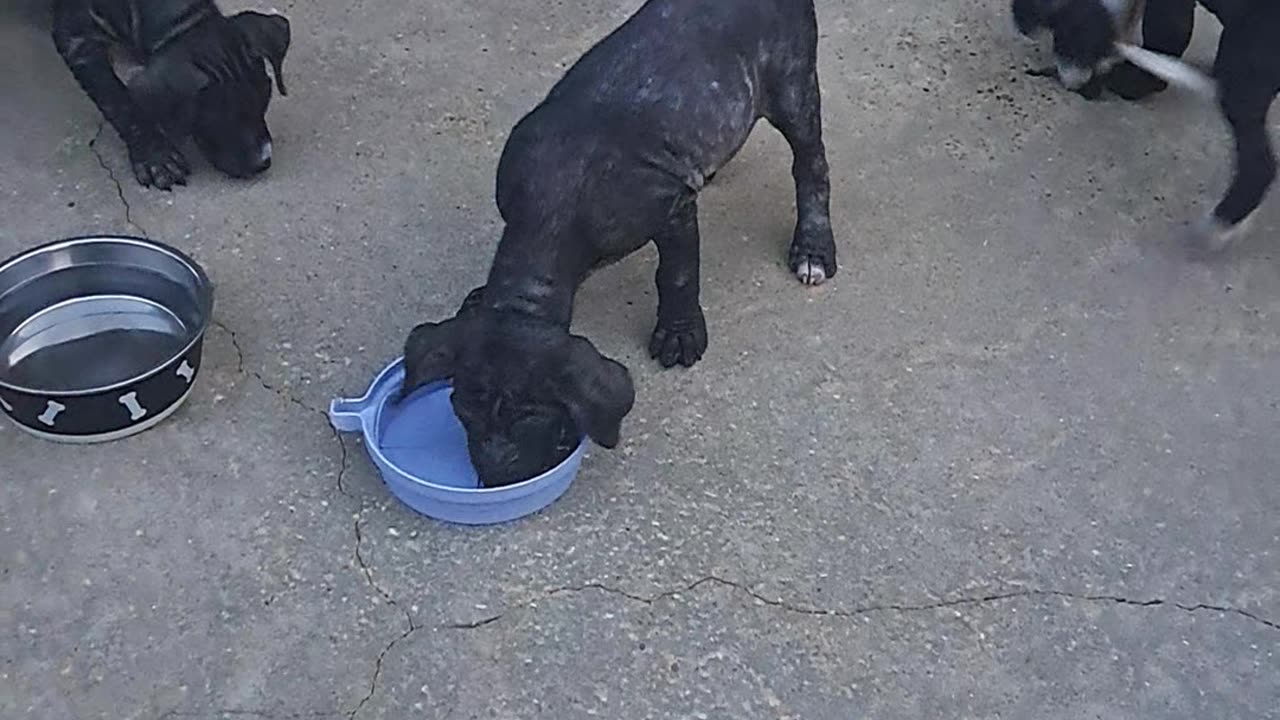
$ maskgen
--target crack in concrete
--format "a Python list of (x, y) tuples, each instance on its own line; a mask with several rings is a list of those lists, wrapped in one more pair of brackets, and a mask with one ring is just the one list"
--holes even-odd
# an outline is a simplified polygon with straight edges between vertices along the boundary
[(1190, 613), (1209, 611), (1235, 615), (1260, 624), (1273, 630), (1280, 631), (1280, 623), (1242, 609), (1206, 603), (1191, 604), (1157, 598), (1145, 600), (1138, 600), (1116, 595), (1078, 593), (1059, 590), (1027, 589), (956, 598), (920, 604), (888, 603), (867, 605), (845, 610), (795, 604), (782, 599), (767, 597), (743, 584), (713, 575), (708, 575), (685, 585), (648, 596), (640, 595), (599, 583), (554, 588), (537, 599), (516, 605), (501, 613), (476, 620), (445, 625), (446, 629), (472, 630), (496, 623), (509, 614), (535, 606), (538, 602), (559, 596), (594, 591), (612, 595), (649, 606), (683, 593), (692, 592), (708, 585), (719, 585), (747, 595), (765, 605), (794, 614), (813, 617), (854, 618), (885, 612), (909, 613), (934, 611), (949, 608), (980, 605), (1016, 599), (1053, 597), (1081, 602), (1105, 602), (1140, 608), (1169, 607)]
[(169, 710), (158, 716), (156, 720), (170, 720), (174, 718), (207, 718), (211, 716), (216, 718), (235, 717), (261, 718), (265, 720), (296, 720), (328, 718), (335, 718), (340, 717), (340, 713), (317, 711), (307, 712), (279, 713), (260, 710), (227, 708), (207, 711), (189, 711), (174, 709)]
[(212, 325), (217, 327), (228, 335), (237, 356), (237, 374), (245, 374), (244, 363), (244, 354), (240, 346), (235, 332), (223, 323), (215, 318), (210, 321)]
[(107, 122), (103, 120), (99, 124), (93, 137), (88, 144), (100, 167), (108, 174), (109, 178), (114, 185), (119, 199), (124, 209), (125, 220), (127, 224), (133, 227), (143, 238), (150, 238), (149, 233), (138, 223), (132, 219), (131, 207), (124, 194), (123, 187), (110, 166), (97, 148), (97, 144), (103, 133)]
[(326, 424), (328, 424), (327, 414), (321, 409), (312, 407), (292, 395), (285, 389), (274, 385), (256, 370), (246, 369), (244, 360), (245, 355), (239, 343), (236, 332), (217, 319), (213, 319), (210, 323), (227, 334), (237, 355), (237, 370), (238, 374), (251, 376), (266, 390), (295, 405), (311, 413), (317, 413), (325, 417)]
[(361, 550), (364, 537), (361, 526), (363, 512), (354, 522), (354, 528), (356, 540), (355, 553), (356, 560), (364, 575), (369, 585), (383, 597), (387, 604), (395, 607), (403, 613), (410, 628), (414, 628), (414, 622), (408, 611), (401, 607), (388, 591), (381, 587), (374, 578), (372, 569), (365, 559)]
[(385, 657), (398, 643), (406, 639), (419, 628), (408, 609), (401, 607), (390, 592), (377, 583), (371, 567), (365, 559), (361, 550), (364, 538), (361, 528), (363, 509), (354, 521), (354, 530), (356, 539), (355, 558), (367, 582), (384, 600), (389, 605), (394, 607), (404, 615), (406, 626), (403, 632), (388, 643), (377, 656), (368, 691), (348, 714), (348, 720), (353, 720), (364, 707), (376, 694), (381, 676)]
[[(965, 606), (975, 606), (1016, 599), (1054, 597), (1081, 602), (1105, 602), (1140, 608), (1168, 606), (1186, 612), (1211, 611), (1239, 616), (1280, 632), (1280, 623), (1241, 609), (1205, 603), (1190, 604), (1161, 599), (1136, 600), (1117, 595), (1085, 594), (1058, 590), (1025, 589), (916, 604), (894, 603), (873, 604), (845, 610), (802, 605), (763, 595), (744, 584), (713, 575), (707, 575), (693, 582), (647, 596), (595, 582), (551, 589), (538, 598), (511, 607), (500, 613), (471, 621), (446, 624), (441, 628), (459, 630), (473, 630), (496, 624), (512, 613), (535, 607), (539, 602), (561, 596), (596, 591), (648, 606), (711, 585), (718, 585), (746, 595), (767, 606), (794, 614), (811, 617), (856, 618), (883, 612), (913, 613)], [(353, 524), (355, 539), (355, 560), (368, 585), (388, 604), (401, 612), (405, 619), (405, 628), (382, 648), (375, 659), (368, 690), (346, 714), (347, 720), (354, 720), (377, 693), (383, 673), (385, 657), (401, 642), (407, 639), (420, 628), (409, 611), (398, 603), (390, 592), (378, 583), (363, 551), (364, 535), (362, 528), (364, 503), (346, 491), (343, 482), (348, 463), (347, 448), (341, 434), (333, 429), (341, 450), (341, 463), (337, 478), (337, 490), (345, 497), (360, 502), (360, 510)], [(213, 323), (227, 334), (237, 355), (237, 372), (254, 378), (262, 388), (309, 412), (320, 414), (332, 429), (326, 413), (308, 405), (267, 381), (260, 373), (246, 369), (244, 352), (234, 331), (221, 322), (213, 319)], [(230, 711), (223, 714), (263, 717), (272, 720), (277, 716), (255, 711)], [(171, 711), (159, 719), (187, 716)]]
[[(448, 629), (459, 629), (468, 630), (480, 628), (500, 621), (508, 612), (527, 608), (533, 606), (535, 601), (513, 607), (510, 610), (500, 614), (479, 619), (474, 621), (449, 624), (445, 626)], [(547, 594), (547, 598), (555, 596), (553, 594)]]
[(336, 486), (338, 493), (350, 499), (360, 501), (347, 490), (344, 485), (344, 480), (348, 467), (348, 451), (343, 434), (336, 429), (331, 427), (340, 448), (340, 465), (336, 480)]
[[(495, 624), (514, 612), (536, 607), (539, 602), (561, 596), (595, 591), (648, 606), (711, 585), (721, 586), (746, 595), (765, 605), (798, 615), (852, 619), (883, 612), (914, 613), (966, 606), (976, 606), (1011, 600), (1031, 598), (1057, 598), (1082, 602), (1103, 602), (1139, 608), (1170, 607), (1189, 613), (1209, 611), (1238, 615), (1280, 632), (1280, 623), (1242, 609), (1206, 603), (1191, 604), (1157, 598), (1141, 600), (1106, 594), (1087, 594), (1058, 590), (1022, 589), (913, 604), (899, 603), (877, 603), (845, 610), (814, 607), (765, 596), (744, 584), (714, 575), (707, 575), (695, 581), (647, 596), (595, 582), (551, 589), (538, 598), (514, 606), (501, 613), (471, 621), (440, 626), (447, 629), (472, 630)], [(407, 627), (381, 650), (376, 659), (368, 691), (346, 715), (347, 720), (354, 720), (376, 693), (382, 676), (384, 660), (393, 648), (421, 628), (404, 609), (400, 608), (388, 592), (376, 583), (371, 570), (360, 551), (362, 532), (357, 518), (355, 528), (357, 539), (356, 557), (368, 583), (390, 604), (405, 613)], [(309, 713), (281, 715), (251, 710), (218, 710), (220, 715), (258, 717), (268, 720), (337, 717), (336, 713)], [(199, 713), (170, 710), (157, 719), (166, 720), (181, 717), (200, 717)]]
[(287, 390), (278, 387), (266, 380), (262, 374), (254, 370), (248, 370), (245, 366), (245, 354), (239, 343), (236, 332), (217, 319), (212, 319), (211, 324), (217, 327), (228, 336), (237, 357), (237, 374), (253, 377), (262, 388), (309, 412), (321, 415), (325, 425), (333, 434), (340, 448), (340, 461), (336, 481), (337, 492), (350, 500), (360, 501), (344, 487), (344, 480), (349, 464), (347, 447), (341, 433), (333, 426), (324, 410), (310, 406), (290, 394)]
[(362, 550), (364, 536), (361, 528), (362, 518), (365, 507), (363, 501), (349, 492), (343, 485), (344, 477), (348, 467), (348, 451), (343, 436), (329, 421), (328, 415), (322, 410), (310, 406), (270, 382), (257, 371), (246, 368), (244, 351), (239, 343), (237, 333), (220, 320), (212, 319), (211, 323), (227, 335), (236, 354), (238, 374), (254, 378), (261, 387), (309, 413), (318, 413), (333, 433), (340, 449), (340, 462), (336, 483), (337, 491), (342, 495), (358, 503), (360, 508), (354, 523), (355, 544), (354, 553), (356, 562), (367, 583), (386, 603), (402, 613), (405, 620), (405, 628), (402, 633), (390, 640), (382, 649), (375, 660), (368, 691), (345, 716), (352, 720), (376, 694), (385, 657), (395, 646), (419, 629), (410, 612), (399, 604), (391, 594), (376, 581), (371, 567), (365, 559)]
[(390, 641), (380, 652), (376, 659), (368, 691), (357, 703), (347, 715), (348, 720), (354, 720), (361, 711), (377, 692), (383, 669), (384, 660), (388, 653), (400, 642), (411, 636), (419, 628), (410, 621), (410, 626), (401, 634)]
[[(1261, 624), (1274, 630), (1280, 631), (1280, 622), (1263, 617), (1252, 612), (1234, 607), (1203, 603), (1187, 605), (1171, 601), (1168, 604), (1181, 610), (1192, 613), (1204, 610), (1213, 611), (1226, 614), (1234, 614)], [(1164, 600), (1159, 602), (1166, 604)]]

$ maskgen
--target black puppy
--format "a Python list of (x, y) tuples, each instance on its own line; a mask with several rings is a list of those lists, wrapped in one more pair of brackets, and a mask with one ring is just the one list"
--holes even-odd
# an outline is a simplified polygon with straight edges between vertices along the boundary
[[(1269, 109), (1280, 89), (1280, 4), (1272, 0), (1200, 0), (1224, 25), (1211, 78), (1205, 79), (1187, 65), (1170, 61), (1185, 52), (1192, 38), (1196, 0), (1144, 0), (1132, 0), (1132, 4), (1107, 11), (1126, 11), (1131, 21), (1142, 20), (1143, 47), (1165, 58), (1122, 47), (1128, 60), (1110, 69), (1102, 79), (1106, 87), (1124, 98), (1136, 100), (1166, 88), (1166, 80), (1213, 95), (1235, 139), (1235, 173), (1229, 190), (1215, 208), (1196, 228), (1197, 241), (1211, 249), (1219, 249), (1247, 227), (1247, 221), (1258, 207), (1276, 177), (1276, 159), (1266, 126)], [(1059, 44), (1096, 49), (1090, 58), (1097, 60), (1096, 48), (1109, 46), (1105, 56), (1114, 58), (1116, 41), (1123, 38), (1097, 23), (1068, 25), (1050, 22), (1057, 48)], [(1014, 0), (1014, 18), (1025, 33), (1045, 25), (1026, 9), (1033, 3), (1050, 3), (1058, 7), (1058, 16), (1094, 14), (1103, 0)], [(1125, 3), (1131, 0), (1108, 0), (1114, 3)]]
[[(214, 166), (232, 177), (249, 177), (270, 167), (272, 148), (265, 117), (272, 90), (264, 62), (270, 62), (281, 95), (286, 94), (281, 69), (290, 41), (290, 24), (285, 17), (246, 11), (227, 18), (210, 0), (55, 0), (53, 37), (59, 51), (79, 83), (127, 145), (135, 176), (142, 185), (166, 189), (185, 182), (190, 168), (176, 144), (189, 135)], [(126, 86), (115, 73), (109, 53), (112, 49), (123, 50), (144, 67)]]
[[(1276, 178), (1276, 158), (1267, 125), (1269, 109), (1280, 90), (1280, 4), (1273, 0), (1201, 0), (1201, 4), (1219, 19), (1223, 27), (1209, 84), (1194, 79), (1194, 70), (1163, 63), (1144, 65), (1162, 76), (1158, 78), (1131, 63), (1116, 68), (1108, 79), (1108, 87), (1124, 98), (1137, 100), (1166, 88), (1166, 80), (1195, 89), (1208, 86), (1232, 132), (1235, 146), (1235, 172), (1225, 196), (1197, 229), (1199, 239), (1211, 249), (1221, 249), (1245, 229)], [(1171, 57), (1180, 57), (1188, 47), (1193, 33), (1196, 0), (1148, 0), (1143, 22), (1143, 48)]]
[(621, 26), (586, 53), (512, 131), (498, 165), (496, 200), (506, 225), (484, 291), (472, 293), (455, 319), (415, 327), (406, 344), (405, 393), (436, 379), (453, 377), (453, 407), (467, 431), (472, 462), (485, 486), (509, 484), (540, 472), (557, 460), (556, 440), (575, 428), (605, 447), (614, 447), (635, 395), (627, 368), (601, 355), (587, 339), (569, 333), (576, 290), (591, 270), (628, 255), (652, 240), (658, 248), (658, 319), (648, 349), (665, 366), (695, 364), (707, 347), (707, 331), (699, 299), (699, 236), (696, 199), (707, 178), (737, 154), (761, 116), (782, 132), (793, 152), (798, 218), (789, 253), (789, 267), (804, 284), (817, 284), (836, 274), (836, 252), (829, 216), (829, 182), (823, 142), (816, 61), (817, 25), (812, 0), (650, 0)]

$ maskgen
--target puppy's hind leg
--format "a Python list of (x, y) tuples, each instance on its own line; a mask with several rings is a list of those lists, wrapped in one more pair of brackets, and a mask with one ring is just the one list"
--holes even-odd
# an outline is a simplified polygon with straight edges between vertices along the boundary
[(706, 322), (700, 303), (700, 242), (696, 199), (689, 197), (677, 206), (667, 224), (654, 238), (659, 254), (656, 282), (659, 299), (657, 323), (649, 344), (650, 355), (668, 369), (678, 363), (689, 368), (703, 356), (708, 344)]
[(1277, 176), (1277, 161), (1267, 125), (1268, 110), (1280, 89), (1280, 67), (1260, 64), (1257, 60), (1268, 56), (1257, 49), (1274, 41), (1265, 33), (1248, 28), (1252, 34), (1241, 37), (1225, 31), (1213, 72), (1219, 83), (1219, 106), (1232, 131), (1235, 148), (1235, 165), (1233, 178), (1227, 193), (1211, 214), (1197, 229), (1197, 240), (1211, 250), (1221, 249), (1247, 228), (1247, 221), (1259, 206)]
[(1249, 219), (1259, 206), (1276, 177), (1277, 169), (1276, 158), (1266, 124), (1267, 110), (1274, 96), (1251, 91), (1246, 98), (1232, 102), (1225, 87), (1222, 108), (1233, 133), (1235, 145), (1235, 169), (1231, 184), (1225, 196), (1209, 216), (1196, 227), (1194, 240), (1206, 250), (1220, 251), (1247, 230)]
[(829, 170), (822, 135), (821, 102), (815, 58), (811, 58), (803, 67), (785, 76), (776, 84), (766, 116), (770, 123), (783, 134), (793, 153), (793, 177), (796, 189), (797, 223), (788, 254), (788, 266), (801, 282), (807, 285), (819, 285), (837, 273), (836, 251), (829, 213), (830, 197)]

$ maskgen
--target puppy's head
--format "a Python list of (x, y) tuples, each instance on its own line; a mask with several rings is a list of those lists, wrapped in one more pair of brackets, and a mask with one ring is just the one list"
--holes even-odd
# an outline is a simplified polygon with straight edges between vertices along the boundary
[(1014, 23), (1017, 30), (1026, 37), (1033, 38), (1050, 31), (1050, 17), (1054, 3), (1044, 0), (1013, 0), (1011, 9)]
[(583, 433), (603, 447), (612, 448), (619, 442), (621, 423), (634, 404), (634, 388), (627, 368), (599, 353), (589, 340), (552, 325), (507, 314), (464, 307), (457, 317), (440, 323), (427, 323), (414, 328), (406, 343), (403, 397), (425, 383), (452, 377), (454, 411), (467, 433), (469, 455), (483, 487), (495, 487), (516, 483), (543, 473), (558, 463)]
[[(1068, 88), (1075, 89), (1085, 85), (1097, 71), (1106, 69), (1106, 65), (1113, 60), (1119, 19), (1102, 0), (1013, 0), (1012, 12), (1015, 25), (1022, 34), (1032, 37), (1048, 32), (1053, 36), (1053, 49), (1060, 79)], [(1118, 7), (1128, 0), (1110, 0)]]
[(213, 19), (193, 29), (149, 61), (145, 69), (129, 83), (132, 95), (155, 121), (181, 135), (190, 134), (212, 165), (228, 175), (239, 178), (249, 177), (267, 169), (271, 164), (272, 144), (265, 117), (272, 94), (272, 83), (265, 66), (270, 63), (280, 95), (287, 95), (281, 70), (291, 39), (289, 20), (279, 15), (243, 12), (231, 17)]

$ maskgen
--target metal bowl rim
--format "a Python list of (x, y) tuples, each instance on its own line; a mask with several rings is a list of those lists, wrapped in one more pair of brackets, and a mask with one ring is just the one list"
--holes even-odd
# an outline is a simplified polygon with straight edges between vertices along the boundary
[(131, 245), (166, 255), (177, 261), (193, 274), (202, 322), (181, 349), (168, 359), (128, 379), (106, 386), (77, 390), (43, 390), (16, 385), (0, 379), (0, 388), (28, 396), (55, 398), (60, 397), (88, 397), (135, 385), (152, 377), (187, 355), (191, 349), (201, 342), (212, 320), (213, 300), (213, 284), (200, 264), (183, 252), (163, 242), (140, 237), (123, 235), (84, 235), (52, 241), (20, 253), (0, 264), (0, 273), (35, 257), (60, 249), (81, 245), (104, 244)]

